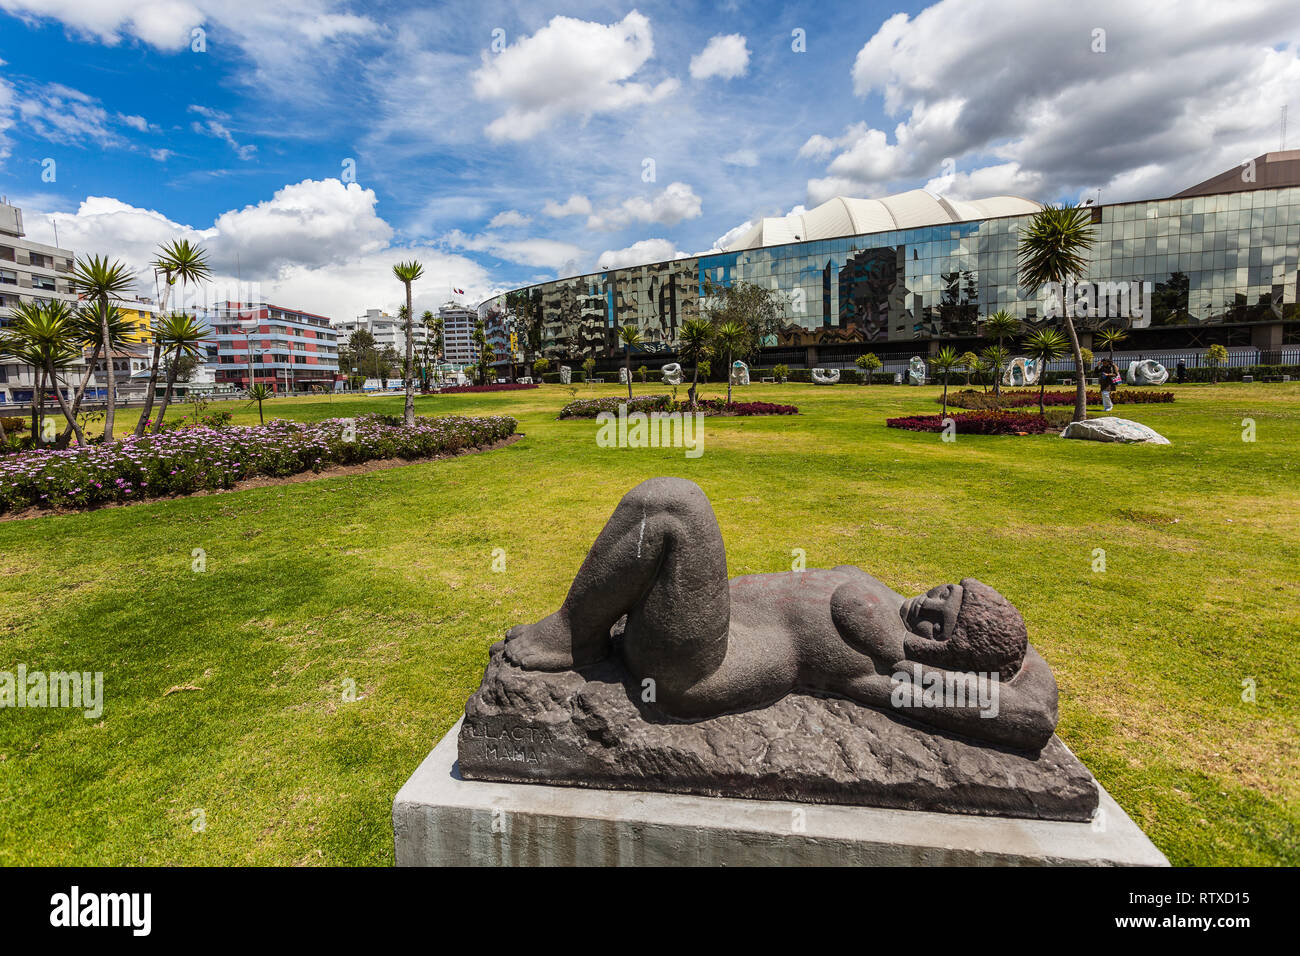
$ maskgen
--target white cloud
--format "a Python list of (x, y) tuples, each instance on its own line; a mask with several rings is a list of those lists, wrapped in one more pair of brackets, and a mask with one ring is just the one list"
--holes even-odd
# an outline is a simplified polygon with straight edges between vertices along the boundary
[(391, 267), (395, 261), (417, 257), (425, 266), (425, 278), (415, 285), (417, 308), (434, 308), (448, 297), (452, 287), (465, 288), (467, 300), (478, 301), (494, 285), (486, 270), (468, 258), (427, 245), (390, 246), (391, 227), (374, 213), (375, 198), (372, 191), (332, 180), (308, 180), (279, 189), (270, 200), (221, 214), (210, 227), (202, 228), (176, 222), (159, 211), (132, 206), (110, 197), (87, 197), (75, 212), (50, 212), (37, 204), (38, 196), (25, 199), (25, 219), (31, 239), (51, 243), (56, 224), (60, 245), (81, 254), (98, 253), (125, 260), (139, 274), (141, 292), (155, 292), (149, 263), (162, 241), (184, 237), (206, 247), (215, 274), (208, 292), (215, 297), (239, 288), (236, 277), (268, 301), (333, 317), (353, 316), (373, 306), (395, 310), (402, 297), (402, 286), (392, 278)]
[(758, 155), (755, 150), (747, 148), (742, 148), (722, 157), (722, 162), (725, 164), (747, 167), (756, 167), (759, 162)]
[(689, 67), (690, 75), (696, 79), (707, 79), (715, 76), (729, 79), (744, 75), (748, 66), (750, 56), (745, 36), (738, 34), (716, 35), (709, 40), (702, 52), (692, 57)]
[(223, 140), (233, 149), (241, 160), (250, 160), (258, 149), (255, 145), (240, 144), (225, 123), (230, 117), (225, 113), (199, 105), (190, 105), (189, 110), (204, 118), (191, 123), (194, 132)]
[(686, 252), (677, 249), (676, 244), (665, 238), (652, 238), (639, 241), (626, 248), (602, 252), (596, 261), (599, 269), (614, 269), (657, 262), (687, 256)]
[(170, 156), (174, 155), (174, 151), (164, 148), (160, 148), (158, 149), (150, 149), (149, 152), (150, 157), (155, 160), (161, 162), (165, 162)]
[[(827, 176), (808, 181), (810, 201), (838, 192), (876, 195), (903, 181), (940, 177), (949, 158), (958, 167), (951, 183), (960, 190), (1003, 185), (1022, 192), (1030, 187), (1049, 199), (1102, 187), (1108, 201), (1168, 194), (1276, 146), (1279, 109), (1300, 84), (1300, 27), (1291, 0), (1248, 0), (1228, 6), (1204, 0), (1156, 0), (1143, 4), (1114, 0), (1064, 7), (1028, 0), (942, 0), (913, 16), (893, 15), (859, 51), (852, 69), (853, 90), (859, 97), (880, 96), (887, 114), (901, 118), (890, 132), (858, 124), (836, 139), (815, 134), (798, 154), (828, 160)], [(1103, 38), (1105, 51), (1093, 51)]]
[(728, 231), (714, 241), (713, 249), (725, 249), (730, 245), (755, 226), (753, 220), (746, 220), (745, 222)]
[(683, 220), (700, 217), (702, 209), (702, 200), (688, 184), (674, 181), (658, 195), (651, 198), (635, 197), (625, 200), (617, 206), (592, 214), (587, 221), (587, 228), (598, 230), (612, 230), (622, 228), (635, 222), (651, 222), (663, 225), (674, 225)]
[(136, 115), (129, 115), (118, 113), (117, 116), (118, 121), (140, 132), (148, 132), (151, 126), (144, 117)]
[(488, 228), (522, 227), (529, 225), (532, 221), (530, 217), (512, 209), (502, 211), (494, 216), (488, 223)]
[(557, 16), (536, 33), (510, 45), (498, 54), (484, 52), (481, 65), (473, 75), (475, 96), (485, 100), (501, 100), (506, 110), (485, 128), (493, 140), (527, 140), (564, 117), (614, 112), (664, 99), (679, 87), (676, 79), (666, 79), (656, 85), (629, 81), (654, 54), (650, 21), (634, 9), (619, 22), (609, 25)]
[(557, 203), (553, 200), (548, 200), (544, 205), (542, 211), (544, 215), (555, 218), (560, 218), (577, 215), (589, 215), (592, 211), (592, 204), (588, 198), (579, 194), (573, 194), (563, 203)]
[(11, 143), (8, 137), (8, 132), (14, 125), (13, 113), (16, 95), (13, 86), (0, 75), (0, 162), (6, 160), (11, 151)]
[(529, 238), (514, 240), (504, 239), (497, 235), (489, 233), (474, 235), (466, 234), (457, 229), (444, 236), (444, 241), (453, 248), (486, 253), (507, 261), (528, 265), (558, 269), (580, 256), (582, 251), (577, 245), (556, 240), (541, 238)]
[(17, 88), (13, 104), (17, 118), (27, 131), (48, 141), (66, 145), (84, 145), (88, 140), (103, 146), (120, 145), (121, 139), (114, 130), (108, 113), (94, 97), (59, 84), (48, 84), (41, 86), (25, 86)]

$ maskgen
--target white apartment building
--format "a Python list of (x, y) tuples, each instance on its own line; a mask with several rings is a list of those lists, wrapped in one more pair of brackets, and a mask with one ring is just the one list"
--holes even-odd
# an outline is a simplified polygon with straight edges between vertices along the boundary
[(476, 309), (467, 307), (450, 300), (440, 308), (438, 314), (443, 321), (444, 351), (444, 361), (450, 365), (463, 366), (473, 365), (478, 359), (478, 352), (473, 339), (473, 333), (479, 317)]
[[(353, 319), (334, 320), (333, 324), (339, 335), (339, 343), (345, 345), (355, 331), (368, 331), (375, 340), (377, 348), (381, 351), (390, 347), (400, 356), (405, 355), (405, 331), (402, 319), (379, 309), (371, 309)], [(412, 330), (413, 346), (418, 355), (430, 337), (430, 332), (417, 315), (417, 320)]]
[[(6, 326), (12, 309), (23, 302), (61, 299), (76, 304), (77, 297), (70, 287), (69, 276), (73, 267), (74, 252), (25, 239), (22, 210), (0, 197), (0, 327)], [(35, 369), (11, 356), (0, 354), (0, 406), (29, 403), (34, 392)], [(86, 367), (81, 362), (68, 370), (66, 381), (78, 382)]]

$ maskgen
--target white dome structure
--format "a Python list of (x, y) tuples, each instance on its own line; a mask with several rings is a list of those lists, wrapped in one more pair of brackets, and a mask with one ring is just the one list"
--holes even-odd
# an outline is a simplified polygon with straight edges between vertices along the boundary
[(921, 188), (878, 199), (835, 197), (809, 211), (781, 217), (765, 217), (724, 251), (735, 252), (769, 246), (992, 218), (1036, 213), (1044, 207), (1039, 203), (1015, 196), (998, 196), (975, 200), (961, 201), (938, 197)]

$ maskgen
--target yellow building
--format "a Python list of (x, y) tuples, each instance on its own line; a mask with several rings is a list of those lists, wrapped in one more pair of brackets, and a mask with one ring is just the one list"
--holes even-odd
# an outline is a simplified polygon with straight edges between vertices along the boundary
[(143, 300), (118, 300), (113, 303), (118, 309), (124, 320), (131, 326), (132, 331), (127, 338), (127, 342), (142, 344), (152, 344), (153, 340), (152, 326), (158, 309), (151, 301)]

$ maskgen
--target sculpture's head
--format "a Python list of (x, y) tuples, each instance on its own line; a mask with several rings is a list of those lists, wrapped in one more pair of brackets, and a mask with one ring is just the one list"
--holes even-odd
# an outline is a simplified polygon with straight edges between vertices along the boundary
[(1011, 603), (994, 589), (971, 577), (956, 584), (942, 585), (904, 602), (899, 612), (910, 635), (904, 641), (908, 659), (950, 670), (996, 673), (1005, 681), (1019, 671), (1027, 648), (1027, 629), (1023, 618)]

